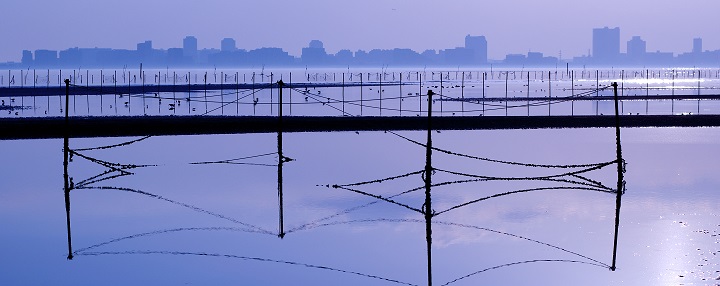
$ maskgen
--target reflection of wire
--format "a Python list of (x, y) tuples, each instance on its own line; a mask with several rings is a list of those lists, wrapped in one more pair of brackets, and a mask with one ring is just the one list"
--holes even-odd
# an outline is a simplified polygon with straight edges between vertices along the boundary
[[(274, 164), (268, 164), (254, 163), (238, 162), (236, 161), (255, 158), (268, 156), (277, 154), (277, 152), (271, 152), (273, 153), (259, 154), (261, 155), (248, 156), (239, 158), (223, 160), (216, 161), (194, 162), (189, 164), (193, 165), (214, 164), (229, 164), (246, 165), (267, 166), (274, 167), (278, 165)], [(289, 158), (285, 158), (286, 161), (293, 160)]]
[(141, 138), (117, 144), (91, 148), (73, 149), (72, 151), (76, 152), (83, 151), (97, 150), (106, 149), (125, 146), (138, 142), (142, 141), (151, 137), (152, 136), (146, 136)]
[[(599, 264), (608, 267), (610, 266), (597, 260), (573, 251), (551, 244), (519, 235), (487, 228), (466, 224), (434, 220), (432, 224), (472, 229), (486, 231), (494, 233), (524, 240), (556, 249), (588, 260)], [(382, 222), (405, 223), (425, 223), (425, 220), (413, 219), (398, 219), (382, 218), (380, 219), (368, 219), (356, 220), (338, 221), (312, 225), (303, 229), (306, 230), (324, 227), (360, 223), (373, 223)]]
[(147, 255), (151, 254), (174, 255), (201, 256), (229, 258), (253, 261), (269, 262), (320, 269), (333, 271), (348, 274), (352, 274), (369, 278), (377, 279), (389, 282), (406, 285), (414, 286), (418, 286), (418, 285), (373, 275), (352, 271), (329, 267), (303, 263), (289, 261), (264, 258), (243, 256), (228, 254), (207, 253), (197, 252), (165, 251), (119, 251), (117, 252), (87, 252), (79, 253), (79, 255), (91, 256), (108, 255), (116, 255), (139, 254)]
[(572, 260), (556, 259), (538, 259), (534, 260), (530, 260), (510, 263), (505, 264), (487, 268), (477, 271), (461, 277), (453, 280), (441, 285), (441, 286), (445, 286), (481, 273), (491, 270), (493, 270), (505, 267), (523, 264), (535, 263), (542, 262), (553, 262), (570, 263), (574, 263), (591, 265), (603, 268), (608, 268), (607, 265), (589, 262)]
[[(108, 168), (109, 169), (97, 175), (88, 178), (81, 181), (76, 184), (72, 183), (70, 187), (72, 189), (79, 188), (100, 182), (116, 178), (134, 174), (127, 170), (138, 168), (150, 167), (154, 167), (157, 165), (144, 165), (122, 164), (114, 163), (102, 160), (87, 156), (73, 150), (69, 150), (70, 158), (76, 155), (80, 157), (89, 161)], [(110, 175), (114, 173), (117, 174)]]
[[(506, 161), (486, 158), (467, 155), (446, 150), (435, 147), (432, 147), (433, 150), (437, 151), (451, 155), (484, 161), (506, 164), (511, 165), (517, 165), (531, 167), (554, 168), (575, 168), (592, 167), (602, 165), (606, 165), (616, 163), (616, 161), (605, 162), (601, 163), (586, 164), (566, 165), (557, 165), (541, 164), (523, 163), (510, 161)], [(416, 141), (392, 131), (388, 131), (388, 132), (417, 145), (424, 147), (427, 146), (423, 143)]]
[(421, 171), (416, 171), (408, 173), (401, 175), (389, 177), (386, 178), (367, 181), (352, 184), (338, 185), (343, 187), (356, 186), (363, 185), (375, 183), (380, 183), (406, 177), (413, 175), (416, 175), (421, 173), (425, 171), (423, 170), (419, 170)]
[(546, 187), (532, 188), (512, 191), (501, 193), (496, 194), (473, 200), (457, 205), (451, 207), (442, 211), (438, 211), (432, 215), (439, 215), (456, 209), (476, 203), (482, 201), (490, 199), (508, 195), (521, 193), (538, 191), (547, 190), (584, 190), (601, 192), (608, 193), (615, 193), (612, 192), (594, 188), (583, 187), (574, 187)]
[(150, 197), (161, 200), (180, 206), (191, 209), (198, 212), (203, 213), (241, 225), (258, 231), (261, 233), (267, 234), (275, 236), (275, 234), (257, 226), (247, 223), (238, 220), (224, 215), (212, 212), (208, 210), (203, 209), (196, 206), (166, 198), (162, 196), (143, 191), (130, 188), (115, 187), (107, 186), (91, 186), (87, 187), (83, 187), (78, 189), (110, 190), (122, 191), (144, 195)]
[(355, 189), (337, 185), (333, 185), (332, 187), (337, 189), (341, 189), (357, 193), (374, 198), (391, 203), (396, 205), (401, 206), (414, 211), (421, 213), (423, 213), (423, 211), (419, 209), (410, 206), (393, 200), (391, 198), (373, 194)]
[(267, 234), (257, 230), (243, 228), (233, 227), (187, 227), (185, 228), (179, 228), (160, 230), (135, 234), (114, 239), (79, 249), (74, 251), (73, 254), (79, 254), (88, 250), (115, 243), (120, 241), (134, 239), (143, 237), (148, 236), (171, 233), (177, 232), (192, 231), (230, 231), (241, 232), (256, 233)]
[[(579, 175), (585, 173), (603, 168), (611, 164), (609, 164), (589, 168), (581, 170), (559, 174), (545, 176), (527, 177), (497, 177), (478, 175), (469, 174), (434, 168), (434, 170), (450, 174), (474, 178), (478, 178), (490, 181), (547, 181), (568, 183), (585, 186), (602, 188), (613, 193), (614, 190), (598, 182)], [(568, 179), (564, 179), (561, 177), (572, 177), (582, 179), (579, 181)]]

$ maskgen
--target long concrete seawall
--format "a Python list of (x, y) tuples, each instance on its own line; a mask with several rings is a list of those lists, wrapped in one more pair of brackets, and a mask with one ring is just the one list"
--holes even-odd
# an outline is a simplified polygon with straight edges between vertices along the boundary
[[(277, 132), (280, 127), (278, 117), (230, 116), (121, 116), (117, 117), (71, 117), (69, 121), (69, 136), (73, 138), (90, 137), (111, 137), (161, 135), (227, 134), (260, 133)], [(614, 115), (600, 116), (516, 116), (434, 117), (432, 129), (437, 130), (475, 130), (520, 129), (577, 128), (592, 128), (615, 127)], [(310, 117), (284, 116), (282, 122), (282, 132), (331, 132), (346, 131), (427, 130), (427, 117)], [(12, 118), (0, 119), (0, 140), (58, 138), (63, 138), (65, 133), (65, 117), (51, 117), (49, 118)], [(622, 127), (720, 127), (720, 115), (622, 115), (620, 121)]]

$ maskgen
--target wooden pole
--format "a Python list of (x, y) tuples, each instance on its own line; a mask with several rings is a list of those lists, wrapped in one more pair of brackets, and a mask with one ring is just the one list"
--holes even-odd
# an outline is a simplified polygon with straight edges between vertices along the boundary
[(616, 271), (616, 262), (617, 252), (618, 236), (620, 217), (621, 199), (624, 192), (624, 161), (622, 157), (621, 141), (620, 136), (620, 119), (618, 103), (618, 94), (617, 90), (618, 86), (615, 81), (612, 85), (614, 89), (615, 112), (616, 134), (616, 144), (617, 166), (618, 177), (617, 186), (616, 202), (615, 225), (615, 230), (613, 248), (613, 254), (611, 270)]
[(432, 210), (431, 191), (433, 167), (431, 163), (432, 155), (432, 95), (434, 95), (433, 90), (428, 90), (427, 97), (428, 95), (428, 120), (427, 133), (426, 156), (426, 163), (424, 172), (425, 194), (425, 201), (422, 208), (426, 224), (426, 237), (427, 259), (427, 268), (428, 286), (432, 286), (432, 251), (431, 247), (432, 243), (432, 218), (434, 214)]
[(281, 80), (277, 82), (278, 86), (279, 93), (278, 116), (278, 132), (277, 136), (278, 158), (278, 188), (279, 210), (279, 232), (278, 236), (282, 239), (285, 235), (284, 231), (284, 227), (283, 190), (283, 165), (285, 161), (282, 150), (282, 145), (283, 141), (282, 136), (283, 102), (282, 91), (284, 84), (282, 80)]
[(505, 86), (505, 116), (509, 115), (508, 114), (508, 87), (509, 73), (510, 72), (506, 71)]
[(71, 187), (70, 187), (68, 171), (69, 155), (69, 97), (70, 93), (69, 91), (70, 83), (70, 79), (65, 79), (66, 94), (65, 103), (65, 121), (64, 144), (64, 160), (63, 164), (64, 170), (64, 193), (66, 216), (67, 235), (68, 249), (68, 254), (67, 259), (72, 261), (73, 257), (72, 244), (71, 234), (70, 211), (70, 193)]
[(530, 116), (530, 73), (528, 70), (527, 75), (527, 95), (526, 93), (527, 101), (527, 116)]
[(465, 100), (464, 99), (464, 88), (465, 72), (462, 72), (461, 87), (461, 99), (462, 97), (461, 106), (461, 111), (463, 116), (465, 115), (464, 110), (464, 104)]

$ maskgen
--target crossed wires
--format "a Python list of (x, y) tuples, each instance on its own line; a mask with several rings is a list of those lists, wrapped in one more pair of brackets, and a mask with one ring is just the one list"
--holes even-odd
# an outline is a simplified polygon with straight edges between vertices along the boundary
[[(311, 228), (332, 223), (322, 223), (339, 216), (353, 212), (381, 201), (407, 209), (425, 216), (426, 220), (457, 209), (491, 199), (514, 194), (550, 190), (592, 191), (611, 194), (616, 194), (625, 190), (614, 189), (598, 181), (588, 178), (588, 173), (616, 164), (617, 160), (597, 163), (585, 164), (554, 165), (517, 162), (493, 159), (464, 154), (433, 147), (432, 150), (439, 151), (445, 154), (463, 158), (502, 164), (536, 168), (557, 169), (573, 169), (568, 171), (544, 176), (506, 177), (490, 176), (453, 171), (434, 167), (427, 167), (423, 170), (411, 172), (395, 176), (348, 184), (323, 185), (329, 188), (345, 190), (375, 199), (373, 202), (363, 205), (350, 208), (291, 230), (296, 231), (302, 229)], [(425, 189), (434, 187), (454, 185), (476, 182), (490, 182), (493, 181), (524, 181), (547, 182), (555, 186), (527, 188), (497, 193), (460, 203), (439, 211), (432, 209), (427, 209), (425, 204), (420, 207), (415, 207), (397, 200), (400, 196)], [(461, 177), (460, 179), (435, 182), (426, 186), (415, 187), (389, 196), (384, 196), (362, 190), (360, 188), (373, 184), (378, 184), (412, 176), (420, 175), (423, 182), (427, 182), (426, 177), (428, 172), (438, 172)], [(486, 271), (503, 267), (527, 263), (544, 262), (562, 262), (587, 264), (610, 269), (610, 265), (577, 253), (571, 252), (589, 261), (563, 260), (532, 260), (507, 264), (493, 267), (472, 273), (449, 282), (443, 285), (450, 284), (466, 278)], [(328, 103), (329, 107), (339, 111), (346, 115), (351, 115), (329, 103), (339, 103), (319, 94), (311, 94), (306, 91), (306, 95), (316, 101)], [(587, 95), (593, 91), (532, 105), (541, 105), (553, 104), (570, 100)], [(427, 148), (426, 145), (392, 131), (386, 131), (416, 145)], [(530, 105), (520, 105), (508, 108), (524, 107)], [(623, 173), (626, 162), (622, 162)], [(445, 96), (439, 95), (443, 98), (450, 98)], [(597, 91), (607, 88), (603, 87)]]
[[(618, 161), (590, 164), (566, 165), (553, 165), (535, 164), (497, 160), (458, 153), (433, 147), (433, 150), (456, 156), (491, 162), (529, 167), (556, 168), (582, 168), (582, 169), (553, 175), (530, 177), (496, 177), (451, 171), (433, 167), (432, 172), (439, 172), (464, 177), (464, 179), (434, 183), (433, 187), (474, 182), (497, 181), (541, 181), (559, 183), (569, 183), (570, 187), (556, 187), (534, 188), (501, 193), (463, 203), (438, 212), (415, 207), (396, 201), (397, 197), (422, 189), (423, 187), (410, 189), (394, 195), (386, 197), (362, 191), (357, 187), (418, 175), (425, 176), (425, 170), (412, 172), (397, 176), (343, 185), (332, 185), (333, 188), (346, 190), (378, 199), (368, 204), (354, 207), (340, 213), (290, 229), (287, 233), (320, 227), (347, 223), (393, 221), (388, 219), (338, 222), (324, 222), (331, 219), (360, 209), (380, 201), (392, 203), (420, 213), (430, 212), (435, 216), (469, 205), (492, 198), (517, 193), (545, 190), (584, 190), (613, 193), (617, 191), (587, 177), (586, 173), (597, 170), (617, 162)], [(258, 227), (233, 220), (245, 228), (225, 228), (219, 227), (171, 229), (133, 235), (98, 244), (75, 251), (81, 255), (156, 254), (209, 256), (282, 263), (343, 272), (408, 285), (415, 285), (409, 283), (356, 272), (321, 266), (286, 261), (221, 254), (215, 254), (191, 252), (157, 251), (93, 252), (87, 251), (95, 248), (122, 240), (180, 231), (222, 230), (252, 232), (275, 235)], [(102, 187), (88, 187), (88, 185), (113, 178), (133, 174), (127, 170), (138, 168), (157, 166), (155, 165), (124, 165), (106, 162), (82, 155), (76, 151), (100, 150), (129, 145), (149, 138), (150, 136), (119, 144), (92, 148), (78, 149), (70, 153), (109, 168), (109, 172), (116, 172), (120, 174), (107, 177), (97, 176), (81, 182), (75, 188), (111, 189), (138, 193), (174, 203), (224, 219), (232, 220), (226, 217), (185, 204), (141, 191), (124, 188)], [(587, 264), (602, 267), (608, 267), (606, 264), (572, 251), (559, 247), (520, 236), (494, 231), (498, 233), (513, 236), (561, 250), (581, 257), (590, 261), (562, 260), (531, 260), (506, 264), (477, 271), (444, 284), (444, 286), (486, 271), (503, 267), (526, 263), (545, 262), (562, 262)], [(293, 88), (319, 103), (326, 105), (347, 115), (352, 115), (332, 105), (343, 101), (332, 100), (327, 97)], [(189, 163), (192, 164), (246, 164), (242, 160), (274, 155), (276, 153), (267, 153), (258, 155), (242, 157), (234, 159)], [(468, 227), (490, 231), (494, 230), (453, 223), (435, 222), (460, 227)], [(390, 133), (419, 146), (425, 145), (391, 131)], [(420, 222), (420, 220), (404, 220), (408, 222)], [(277, 166), (266, 164), (257, 164), (263, 166)], [(356, 104), (357, 101), (349, 102), (344, 103)]]

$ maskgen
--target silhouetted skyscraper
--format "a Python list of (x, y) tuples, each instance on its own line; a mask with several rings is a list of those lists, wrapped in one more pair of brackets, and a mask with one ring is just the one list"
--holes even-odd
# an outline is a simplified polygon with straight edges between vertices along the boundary
[(593, 57), (595, 61), (614, 61), (618, 59), (620, 54), (620, 31), (619, 27), (613, 28), (603, 27), (605, 28), (597, 28), (593, 29)]
[(234, 51), (237, 49), (236, 46), (236, 41), (232, 38), (225, 38), (221, 40), (221, 51), (224, 52), (229, 52)]
[(693, 41), (693, 48), (692, 52), (695, 53), (702, 53), (702, 38), (694, 38)]
[(22, 56), (21, 63), (25, 65), (34, 63), (33, 62), (33, 56), (31, 51), (27, 50), (23, 50), (22, 52)]
[(152, 41), (145, 41), (145, 42), (137, 44), (137, 51), (143, 53), (150, 53), (148, 52), (152, 51)]
[(195, 57), (197, 53), (198, 47), (197, 39), (193, 36), (188, 36), (183, 39), (183, 55), (186, 57)]
[(302, 49), (301, 59), (303, 63), (308, 64), (324, 64), (327, 58), (327, 54), (325, 50), (322, 42), (318, 40), (311, 40), (308, 47)]
[(54, 65), (58, 63), (58, 52), (53, 50), (35, 50), (34, 54), (35, 56), (34, 60), (35, 64), (39, 65), (50, 66)]
[(311, 40), (309, 44), (309, 48), (320, 49), (324, 49), (324, 46), (322, 42), (318, 40)]
[(474, 58), (474, 63), (480, 63), (482, 64), (487, 63), (487, 41), (485, 36), (475, 36), (467, 35), (465, 38), (465, 48), (472, 50)]
[(627, 42), (627, 53), (630, 58), (635, 58), (635, 59), (640, 57), (646, 53), (646, 41), (642, 40), (639, 36), (633, 36), (632, 39)]

